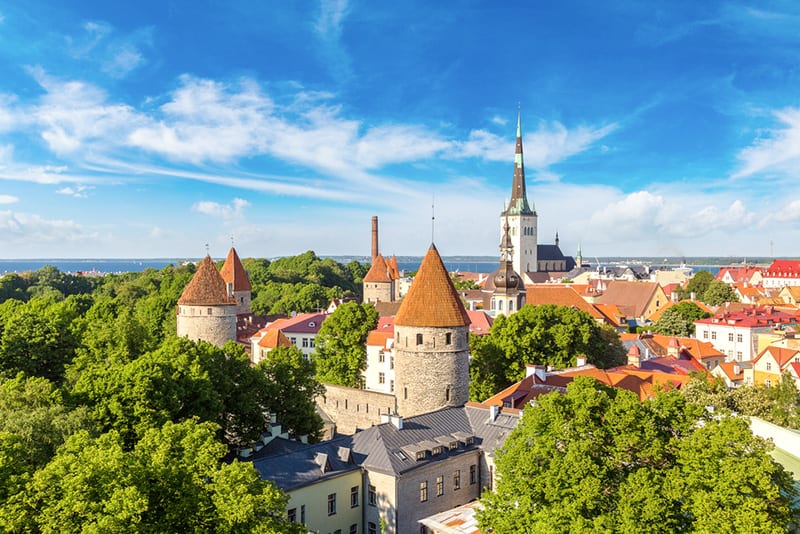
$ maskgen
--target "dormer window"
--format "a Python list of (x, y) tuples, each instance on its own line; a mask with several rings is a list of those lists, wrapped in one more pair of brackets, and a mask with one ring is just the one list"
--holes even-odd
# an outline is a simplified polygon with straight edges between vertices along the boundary
[(474, 437), (470, 436), (471, 437), (467, 437), (465, 441), (466, 446), (468, 446), (472, 445), (474, 441)]
[(432, 453), (434, 455), (438, 455), (442, 453), (442, 447), (438, 446), (433, 448)]
[(314, 321), (310, 321), (308, 324), (308, 326), (312, 328), (316, 326), (316, 323)]
[(424, 451), (418, 451), (416, 454), (416, 459), (417, 461), (424, 460), (426, 456), (426, 451), (422, 450)]

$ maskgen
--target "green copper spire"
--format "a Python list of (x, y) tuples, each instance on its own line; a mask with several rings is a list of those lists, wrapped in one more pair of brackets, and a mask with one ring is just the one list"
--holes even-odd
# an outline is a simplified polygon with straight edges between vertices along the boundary
[(523, 156), (521, 126), (521, 114), (518, 110), (518, 116), (516, 138), (516, 144), (514, 164), (514, 169), (511, 199), (508, 206), (503, 215), (535, 215), (527, 200)]

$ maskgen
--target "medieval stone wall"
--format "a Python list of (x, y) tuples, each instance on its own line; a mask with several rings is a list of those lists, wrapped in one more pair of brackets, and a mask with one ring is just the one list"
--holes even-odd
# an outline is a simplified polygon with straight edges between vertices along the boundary
[(373, 391), (335, 385), (325, 384), (326, 393), (316, 399), (318, 406), (335, 422), (337, 432), (341, 434), (353, 434), (359, 429), (365, 429), (381, 423), (381, 415), (395, 412), (395, 399), (394, 395)]
[(373, 303), (378, 301), (385, 302), (394, 302), (394, 283), (390, 282), (363, 282), (363, 293), (365, 302)]
[(194, 341), (203, 340), (221, 347), (227, 340), (236, 340), (236, 306), (232, 305), (216, 306), (197, 306), (179, 305), (178, 310), (176, 331), (179, 337), (186, 337)]
[(468, 327), (412, 327), (395, 325), (395, 395), (397, 399), (398, 414), (404, 417), (408, 417), (436, 410), (448, 406), (460, 406), (467, 402), (469, 391), (469, 358)]
[(236, 313), (240, 315), (243, 314), (250, 314), (251, 298), (251, 291), (234, 291), (233, 295), (236, 300), (237, 305), (237, 309)]

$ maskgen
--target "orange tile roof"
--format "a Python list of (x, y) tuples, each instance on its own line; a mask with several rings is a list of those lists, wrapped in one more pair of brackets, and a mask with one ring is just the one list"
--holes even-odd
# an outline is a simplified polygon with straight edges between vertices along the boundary
[(639, 317), (644, 313), (646, 308), (659, 286), (656, 282), (634, 282), (615, 280), (609, 281), (605, 292), (599, 297), (598, 302), (605, 304), (615, 304), (628, 315)]
[(235, 304), (235, 300), (228, 295), (226, 284), (216, 267), (211, 257), (207, 255), (203, 260), (191, 280), (185, 288), (178, 302), (179, 305), (224, 305)]
[(387, 283), (391, 282), (391, 278), (389, 276), (389, 270), (385, 260), (381, 254), (378, 254), (373, 260), (370, 269), (363, 279), (364, 282), (382, 282)]
[[(719, 365), (719, 367), (725, 374), (730, 380), (742, 380), (744, 376), (743, 369), (741, 365), (737, 362), (724, 362)], [(734, 371), (738, 369), (738, 375)]]
[(556, 305), (576, 308), (586, 312), (595, 319), (602, 319), (603, 315), (595, 308), (585, 300), (572, 288), (568, 286), (552, 286), (536, 284), (526, 286), (526, 303), (532, 305), (552, 304)]
[(389, 277), (393, 280), (398, 280), (400, 277), (398, 265), (396, 256), (393, 256), (386, 261), (388, 272)]
[(493, 318), (484, 311), (482, 310), (468, 310), (467, 313), (470, 320), (470, 333), (478, 335), (484, 335), (490, 333), (493, 322)]
[(282, 331), (278, 329), (271, 329), (266, 331), (266, 332), (259, 341), (258, 346), (265, 348), (289, 347), (293, 345)]
[(232, 246), (220, 271), (220, 274), (226, 283), (232, 283), (233, 291), (250, 291), (252, 290), (248, 275), (243, 266), (235, 249)]
[(598, 303), (593, 305), (602, 315), (607, 323), (619, 327), (627, 325), (626, 316), (619, 308), (619, 307), (613, 304), (602, 304)]
[(433, 243), (427, 252), (413, 281), (395, 317), (395, 324), (405, 326), (432, 327), (443, 327), (466, 326), (470, 324), (470, 320), (458, 294), (439, 254)]
[(759, 353), (757, 357), (753, 359), (753, 363), (755, 363), (768, 353), (770, 353), (777, 363), (780, 369), (784, 369), (782, 368), (796, 357), (800, 355), (800, 350), (773, 346), (768, 346)]

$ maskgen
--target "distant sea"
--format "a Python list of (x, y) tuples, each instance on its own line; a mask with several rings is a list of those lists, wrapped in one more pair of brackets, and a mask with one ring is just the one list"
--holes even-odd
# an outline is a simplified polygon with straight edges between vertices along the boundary
[[(187, 261), (197, 261), (197, 259), (175, 258), (150, 258), (148, 259), (0, 259), (0, 275), (11, 273), (20, 273), (39, 270), (46, 265), (51, 265), (66, 273), (112, 273), (139, 272), (149, 268), (159, 270), (170, 264), (177, 266)], [(463, 260), (449, 260), (443, 257), (446, 268), (450, 271), (489, 273), (498, 268), (498, 261), (485, 259), (469, 261)], [(405, 272), (418, 270), (422, 258), (405, 257), (398, 262), (398, 267)], [(687, 265), (694, 271), (701, 270), (707, 270), (715, 275), (721, 267), (717, 265)], [(653, 265), (653, 268), (675, 268), (679, 265)], [(601, 262), (601, 266), (618, 266), (618, 263), (609, 263)], [(336, 259), (345, 263), (351, 259), (341, 257)], [(368, 258), (357, 258), (363, 263), (368, 263)]]

